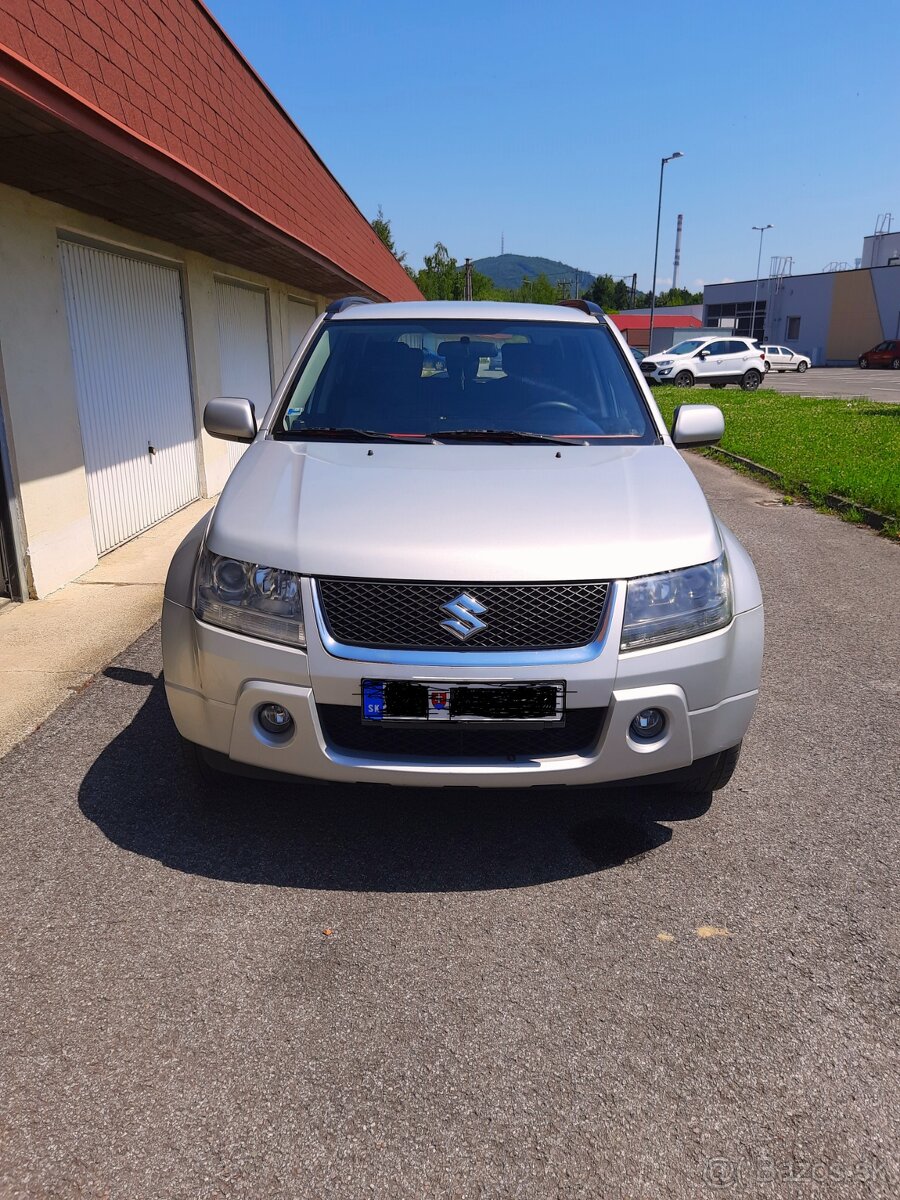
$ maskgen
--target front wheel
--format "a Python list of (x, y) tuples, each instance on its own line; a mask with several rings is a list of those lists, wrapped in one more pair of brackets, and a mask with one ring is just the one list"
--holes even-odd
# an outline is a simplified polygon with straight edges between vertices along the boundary
[(195, 800), (203, 807), (213, 808), (234, 794), (236, 781), (233, 775), (217, 769), (211, 764), (209, 751), (181, 736), (182, 754), (188, 781)]
[(866, 369), (868, 366), (868, 362), (867, 358), (863, 356), (858, 360), (858, 364), (861, 369)]
[(767, 374), (770, 370), (770, 364), (767, 360), (764, 364), (764, 370)]
[(687, 798), (705, 795), (722, 789), (730, 782), (738, 763), (742, 746), (740, 742), (735, 746), (697, 761), (690, 767), (675, 773), (678, 777), (668, 785), (676, 795)]
[(891, 368), (895, 370), (900, 370), (900, 358), (895, 358), (891, 360)]
[(809, 364), (803, 361), (801, 361), (798, 365), (797, 369), (799, 373), (804, 373), (808, 368)]
[(682, 388), (691, 388), (694, 384), (694, 379), (690, 371), (682, 370), (673, 379), (674, 386)]
[(748, 391), (757, 390), (760, 384), (762, 377), (759, 371), (755, 369), (749, 369), (742, 377), (740, 383), (741, 388)]

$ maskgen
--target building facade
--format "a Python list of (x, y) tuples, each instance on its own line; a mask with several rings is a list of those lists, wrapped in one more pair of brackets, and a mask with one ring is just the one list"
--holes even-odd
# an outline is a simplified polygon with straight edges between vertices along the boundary
[[(862, 353), (886, 338), (900, 337), (900, 270), (895, 266), (780, 277), (760, 281), (757, 305), (755, 335), (760, 341), (784, 345), (810, 357), (814, 365), (854, 365)], [(755, 280), (708, 286), (704, 290), (705, 324), (749, 334)]]
[(246, 395), (262, 410), (314, 317), (331, 298), (352, 293), (387, 299), (419, 299), (418, 289), (268, 90), (198, 0), (0, 0), (0, 595), (42, 597), (86, 571), (105, 553), (198, 497), (217, 494), (241, 451), (202, 432), (201, 409), (214, 394)]
[(684, 336), (684, 331), (693, 331), (701, 326), (699, 316), (703, 306), (665, 307), (655, 310), (652, 347), (650, 343), (650, 321), (649, 310), (629, 310), (610, 315), (610, 319), (618, 328), (629, 345), (649, 353), (654, 353), (668, 348)]
[(781, 274), (765, 278), (709, 285), (704, 288), (704, 324), (755, 337), (763, 343), (782, 344), (810, 357), (814, 365), (855, 365), (860, 355), (884, 339), (900, 337), (900, 243), (890, 241), (899, 235), (888, 234), (865, 238), (861, 267), (801, 275)]

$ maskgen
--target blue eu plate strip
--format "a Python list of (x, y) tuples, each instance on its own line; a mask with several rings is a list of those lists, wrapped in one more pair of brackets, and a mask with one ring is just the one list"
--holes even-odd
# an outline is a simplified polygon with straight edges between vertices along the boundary
[(363, 716), (364, 720), (382, 721), (384, 713), (384, 682), (363, 681)]

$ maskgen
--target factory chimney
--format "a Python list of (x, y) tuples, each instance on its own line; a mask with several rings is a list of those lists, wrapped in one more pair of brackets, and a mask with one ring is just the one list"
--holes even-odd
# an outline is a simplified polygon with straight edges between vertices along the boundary
[(683, 214), (678, 214), (677, 221), (677, 228), (674, 257), (672, 287), (674, 290), (678, 285), (678, 277), (681, 253), (681, 246), (683, 222)]

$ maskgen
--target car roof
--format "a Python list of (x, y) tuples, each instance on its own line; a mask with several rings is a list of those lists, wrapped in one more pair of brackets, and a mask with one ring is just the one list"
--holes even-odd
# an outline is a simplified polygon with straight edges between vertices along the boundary
[(596, 325), (599, 318), (576, 308), (553, 304), (528, 304), (486, 301), (412, 301), (365, 304), (356, 304), (330, 316), (330, 321), (377, 320), (433, 320), (437, 319), (508, 320)]

